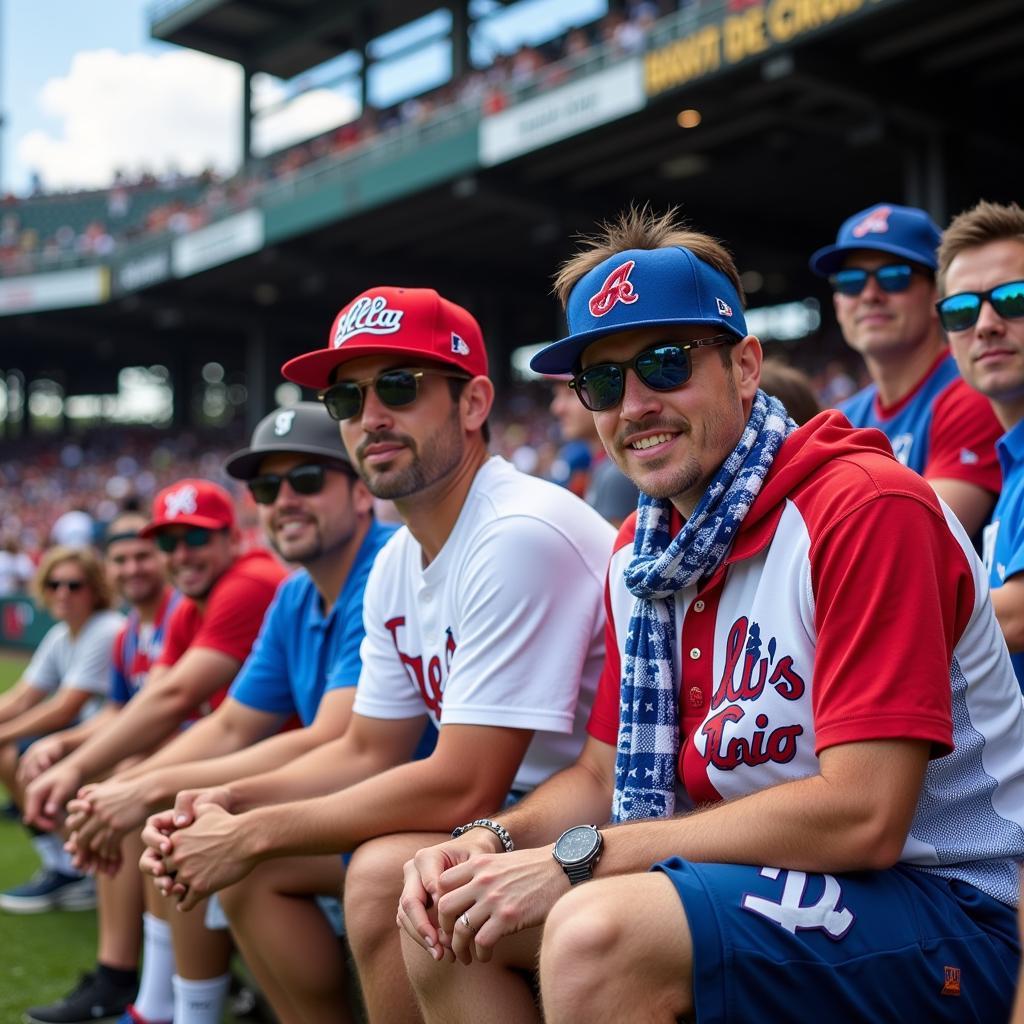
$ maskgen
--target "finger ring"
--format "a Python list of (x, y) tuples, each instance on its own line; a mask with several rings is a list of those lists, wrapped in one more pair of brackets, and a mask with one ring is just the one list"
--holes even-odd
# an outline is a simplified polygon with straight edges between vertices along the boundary
[(460, 918), (461, 923), (468, 929), (471, 931), (475, 931), (470, 922), (468, 918), (468, 913), (464, 912)]

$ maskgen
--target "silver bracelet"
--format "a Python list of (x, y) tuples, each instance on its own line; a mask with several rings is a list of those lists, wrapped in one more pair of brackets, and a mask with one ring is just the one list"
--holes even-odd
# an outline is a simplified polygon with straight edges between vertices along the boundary
[(508, 831), (501, 824), (489, 819), (478, 819), (454, 829), (451, 834), (451, 838), (458, 838), (471, 829), (481, 827), (488, 829), (498, 837), (506, 853), (514, 851), (514, 843)]

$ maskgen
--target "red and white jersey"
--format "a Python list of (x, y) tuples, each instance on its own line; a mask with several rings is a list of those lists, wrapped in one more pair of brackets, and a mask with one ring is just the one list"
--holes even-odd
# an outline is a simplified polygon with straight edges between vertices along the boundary
[[(1017, 902), (1019, 873), (1013, 858), (1024, 858), (1024, 705), (992, 606), (985, 572), (960, 524), (924, 481), (897, 463), (879, 431), (853, 431), (839, 412), (819, 416), (787, 438), (722, 568), (700, 588), (688, 587), (676, 596), (676, 663), (680, 671), (680, 780), (694, 805), (732, 798), (819, 772), (818, 752), (840, 743), (899, 738), (927, 740), (933, 752), (902, 861), (971, 883), (1006, 903)], [(615, 745), (619, 721), (620, 661), (634, 601), (622, 578), (632, 557), (635, 516), (620, 531), (607, 582), (606, 660), (589, 726), (592, 736)]]

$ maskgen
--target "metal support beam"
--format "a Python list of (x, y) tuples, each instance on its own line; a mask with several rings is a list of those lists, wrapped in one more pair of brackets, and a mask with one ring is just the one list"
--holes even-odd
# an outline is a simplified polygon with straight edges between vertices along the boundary
[(250, 164), (252, 157), (252, 81), (253, 73), (251, 67), (243, 64), (242, 70), (243, 76), (241, 114), (242, 141), (241, 148), (241, 162), (244, 169)]
[(245, 374), (247, 393), (247, 399), (245, 404), (246, 430), (251, 433), (259, 421), (273, 407), (267, 363), (267, 342), (265, 329), (258, 323), (253, 323), (246, 338), (245, 357)]
[(470, 70), (469, 39), (470, 20), (468, 8), (468, 0), (451, 0), (450, 9), (452, 17), (451, 38), (451, 58), (452, 64), (451, 75), (452, 81), (457, 81)]

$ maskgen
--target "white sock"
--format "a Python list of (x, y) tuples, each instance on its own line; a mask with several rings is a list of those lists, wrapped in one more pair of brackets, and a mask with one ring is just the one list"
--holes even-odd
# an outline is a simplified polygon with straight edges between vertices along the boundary
[(186, 980), (175, 974), (173, 978), (174, 998), (174, 1024), (220, 1024), (229, 988), (230, 974), (225, 974), (217, 978), (200, 980)]
[(41, 860), (43, 867), (48, 870), (58, 871), (62, 870), (60, 856), (63, 852), (63, 841), (59, 836), (52, 833), (45, 833), (32, 836), (32, 844)]
[(174, 1013), (174, 996), (171, 979), (175, 971), (174, 951), (169, 923), (148, 912), (143, 915), (144, 933), (144, 949), (142, 971), (138, 994), (133, 1004), (139, 1016), (148, 1021), (170, 1021)]

